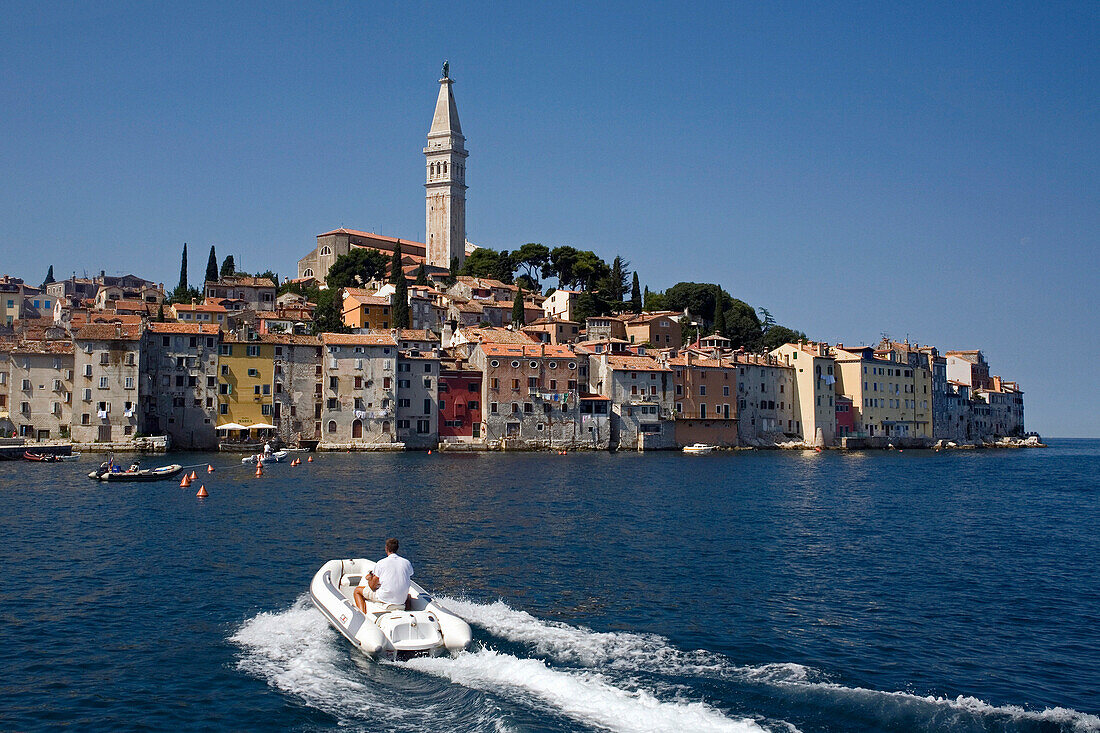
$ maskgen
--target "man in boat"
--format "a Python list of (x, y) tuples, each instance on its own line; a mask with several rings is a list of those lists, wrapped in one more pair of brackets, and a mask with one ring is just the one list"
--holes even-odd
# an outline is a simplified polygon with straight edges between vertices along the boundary
[(386, 557), (376, 563), (373, 570), (362, 578), (359, 585), (354, 592), (354, 600), (356, 605), (363, 613), (367, 613), (366, 601), (384, 604), (387, 610), (404, 610), (410, 587), (410, 580), (413, 574), (413, 567), (407, 559), (397, 554), (399, 543), (396, 538), (388, 538), (385, 543)]

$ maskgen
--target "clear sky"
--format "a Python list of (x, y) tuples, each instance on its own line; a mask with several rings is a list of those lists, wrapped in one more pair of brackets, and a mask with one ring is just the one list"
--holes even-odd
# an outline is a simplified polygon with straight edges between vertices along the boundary
[(468, 149), (468, 238), (481, 245), (512, 249), (530, 240), (625, 256), (652, 290), (683, 280), (720, 283), (732, 294), (820, 340), (873, 344), (883, 334), (950, 348), (982, 348), (996, 373), (1021, 382), (1028, 426), (1050, 436), (1100, 436), (1098, 297), (1100, 278), (1100, 4), (1092, 3), (633, 3), (593, 5), (536, 3), (81, 3), (0, 3), (0, 270), (39, 284), (52, 263), (57, 274), (128, 271), (175, 285), (182, 242), (189, 243), (192, 282), (201, 280), (210, 244), (245, 268), (291, 275), (319, 232), (343, 226), (420, 240), (424, 230), (423, 153), (442, 61), (448, 58)]

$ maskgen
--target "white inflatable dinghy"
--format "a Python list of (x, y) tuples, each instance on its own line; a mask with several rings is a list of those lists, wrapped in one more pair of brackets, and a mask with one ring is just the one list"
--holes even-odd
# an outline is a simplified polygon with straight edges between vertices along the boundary
[(385, 605), (367, 602), (368, 613), (364, 615), (354, 604), (354, 591), (363, 576), (375, 566), (374, 561), (363, 559), (337, 559), (326, 562), (315, 575), (309, 588), (312, 601), (336, 630), (366, 654), (394, 659), (418, 656), (435, 656), (444, 651), (457, 652), (466, 649), (472, 640), (471, 628), (465, 621), (435, 601), (427, 592), (414, 582), (410, 584), (409, 598), (404, 611), (389, 611)]
[(280, 462), (287, 458), (288, 453), (285, 449), (270, 453), (259, 453), (242, 458), (242, 464), (250, 464), (254, 463), (258, 460), (263, 463)]

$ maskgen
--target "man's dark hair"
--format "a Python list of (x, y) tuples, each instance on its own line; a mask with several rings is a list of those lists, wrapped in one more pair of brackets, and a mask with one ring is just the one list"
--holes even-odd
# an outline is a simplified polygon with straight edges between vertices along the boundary
[(396, 553), (399, 547), (399, 543), (397, 538), (390, 538), (386, 540), (385, 547), (386, 551), (390, 553)]

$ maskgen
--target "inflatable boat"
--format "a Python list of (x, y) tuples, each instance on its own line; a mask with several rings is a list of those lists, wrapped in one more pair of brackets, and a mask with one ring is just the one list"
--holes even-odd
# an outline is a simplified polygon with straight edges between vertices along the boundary
[(422, 588), (413, 581), (404, 611), (389, 611), (385, 605), (367, 602), (368, 614), (363, 614), (354, 604), (354, 591), (363, 576), (375, 566), (374, 561), (363, 559), (337, 559), (326, 562), (314, 576), (310, 588), (311, 600), (337, 631), (366, 654), (394, 659), (405, 659), (416, 656), (435, 656), (445, 651), (456, 653), (467, 648), (472, 639), (471, 628), (465, 621), (438, 603)]
[(112, 471), (107, 463), (103, 463), (97, 470), (88, 473), (89, 478), (105, 482), (139, 482), (163, 480), (173, 478), (183, 470), (182, 465), (174, 464), (151, 469), (142, 469), (130, 471)]
[(258, 461), (263, 463), (276, 462), (280, 462), (286, 459), (288, 455), (288, 451), (284, 450), (280, 450), (272, 453), (259, 453), (242, 458), (242, 464), (252, 464)]

